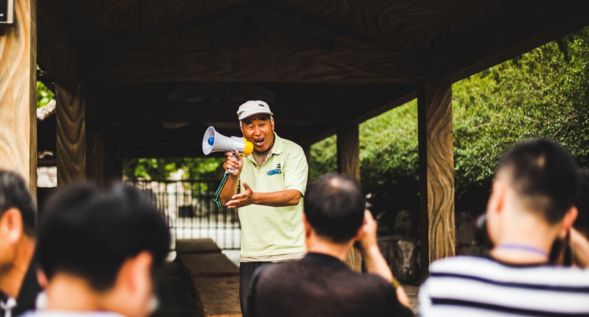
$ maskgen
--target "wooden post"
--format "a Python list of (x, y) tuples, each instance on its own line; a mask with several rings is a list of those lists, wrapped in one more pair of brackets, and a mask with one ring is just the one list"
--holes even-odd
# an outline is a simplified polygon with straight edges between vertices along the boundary
[[(337, 130), (337, 159), (338, 171), (339, 173), (348, 175), (360, 182), (360, 167), (359, 144), (359, 127), (358, 123), (353, 125), (340, 126)], [(362, 259), (361, 254), (356, 249), (352, 249), (345, 262), (350, 268), (361, 273)]]
[(15, 0), (15, 24), (11, 26), (0, 26), (0, 144), (0, 168), (16, 171), (26, 180), (32, 193), (36, 198), (37, 176), (37, 166), (36, 99), (36, 0)]
[(64, 186), (74, 181), (84, 181), (86, 178), (86, 146), (85, 109), (83, 94), (84, 85), (79, 83), (66, 86), (55, 85), (56, 113), (56, 150), (58, 183), (58, 187)]
[(58, 181), (58, 188), (72, 182), (90, 180), (100, 185), (104, 183), (104, 164), (105, 159), (104, 142), (97, 126), (88, 124), (88, 110), (93, 108), (88, 106), (93, 102), (92, 96), (83, 83), (74, 83), (67, 85), (56, 85), (56, 91), (55, 98), (57, 103), (56, 108), (56, 149)]
[(429, 275), (428, 267), (431, 262), (437, 259), (455, 255), (455, 233), (453, 159), (453, 140), (451, 99), (452, 97), (451, 84), (445, 83), (425, 83), (419, 86), (418, 95), (418, 123), (419, 161), (421, 238), (421, 266), (422, 280)]

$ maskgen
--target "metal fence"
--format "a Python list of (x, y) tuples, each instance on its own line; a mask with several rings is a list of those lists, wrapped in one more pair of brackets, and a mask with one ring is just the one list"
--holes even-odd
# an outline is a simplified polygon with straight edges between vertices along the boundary
[(221, 180), (213, 179), (200, 179), (198, 180), (128, 180), (127, 183), (146, 192), (165, 218), (169, 226), (174, 244), (171, 249), (175, 249), (175, 239), (211, 238), (224, 250), (240, 250), (240, 239), (241, 229), (237, 209), (218, 208), (212, 200)]

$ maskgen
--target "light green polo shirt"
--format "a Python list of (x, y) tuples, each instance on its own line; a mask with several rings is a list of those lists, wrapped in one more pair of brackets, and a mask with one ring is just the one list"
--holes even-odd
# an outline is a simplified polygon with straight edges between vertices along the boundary
[(249, 185), (253, 192), (275, 192), (290, 189), (296, 189), (302, 193), (299, 204), (295, 206), (281, 207), (273, 207), (257, 205), (251, 205), (239, 208), (239, 217), (241, 224), (241, 256), (249, 257), (266, 256), (302, 252), (306, 251), (304, 232), (304, 226), (302, 221), (303, 207), (303, 196), (307, 185), (308, 167), (306, 157), (302, 148), (294, 142), (280, 138), (275, 132), (275, 142), (271, 150), (272, 154), (261, 167), (257, 165), (252, 154), (245, 157), (240, 178), (240, 186), (242, 190), (244, 181)]

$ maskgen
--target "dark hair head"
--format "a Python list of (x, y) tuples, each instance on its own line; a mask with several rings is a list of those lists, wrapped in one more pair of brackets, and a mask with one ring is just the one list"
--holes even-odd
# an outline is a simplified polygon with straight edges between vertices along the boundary
[(121, 267), (126, 260), (144, 251), (148, 252), (153, 256), (152, 272), (162, 265), (168, 253), (170, 244), (170, 236), (166, 223), (152, 203), (140, 192), (134, 188), (117, 185), (105, 190), (89, 185), (74, 185), (57, 193), (49, 202), (41, 218), (39, 229), (37, 252), (39, 263), (49, 280), (58, 272), (69, 274), (84, 278), (95, 291), (104, 291), (110, 289), (114, 284)]
[(0, 218), (9, 208), (15, 208), (20, 211), (23, 223), (23, 230), (26, 235), (30, 237), (35, 237), (36, 221), (36, 206), (32, 196), (28, 189), (25, 180), (17, 174), (13, 172), (4, 170), (0, 170)]
[(335, 174), (330, 174), (319, 177), (315, 182), (308, 185), (304, 200), (304, 212), (307, 220), (311, 226), (319, 236), (325, 237), (335, 243), (347, 243), (355, 236), (362, 225), (364, 220), (365, 200), (359, 185), (355, 180), (348, 176)]
[(589, 170), (581, 169), (579, 172), (579, 188), (578, 190), (575, 204), (578, 210), (578, 216), (576, 220), (573, 225), (574, 228), (586, 237), (589, 237)]
[(529, 211), (538, 212), (551, 224), (555, 224), (562, 220), (569, 209), (573, 206), (578, 186), (577, 166), (573, 158), (565, 148), (554, 142), (543, 139), (534, 139), (517, 144), (504, 155), (500, 161), (498, 167), (499, 172), (505, 171), (512, 186), (525, 206)]

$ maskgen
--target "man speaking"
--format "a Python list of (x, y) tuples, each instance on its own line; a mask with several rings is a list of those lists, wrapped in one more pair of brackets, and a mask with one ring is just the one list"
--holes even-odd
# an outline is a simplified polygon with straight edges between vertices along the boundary
[[(248, 101), (240, 106), (237, 113), (243, 135), (254, 147), (253, 154), (243, 157), (235, 150), (236, 160), (231, 152), (226, 152), (227, 158), (223, 166), (227, 170), (235, 170), (228, 179), (220, 197), (222, 204), (231, 208), (239, 208), (239, 216), (241, 224), (240, 289), (240, 301), (243, 317), (247, 316), (246, 302), (252, 278), (257, 268), (263, 264), (290, 261), (302, 258), (306, 251), (305, 247), (304, 226), (302, 221), (303, 207), (302, 200), (307, 183), (308, 167), (305, 154), (300, 146), (291, 141), (280, 138), (274, 131), (275, 124), (268, 104), (262, 101)], [(241, 190), (238, 195), (238, 184)]]

